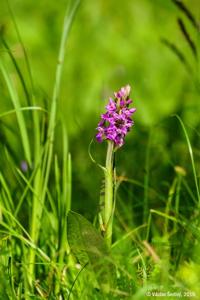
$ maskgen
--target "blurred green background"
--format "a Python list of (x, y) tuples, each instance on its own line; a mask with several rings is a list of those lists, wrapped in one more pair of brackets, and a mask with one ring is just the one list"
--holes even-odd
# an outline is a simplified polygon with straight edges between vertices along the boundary
[[(181, 17), (193, 41), (198, 47), (199, 35), (185, 16), (171, 0), (126, 0), (122, 1), (116, 0), (100, 1), (84, 0), (80, 6), (70, 33), (62, 81), (62, 87), (59, 102), (57, 148), (60, 152), (59, 135), (59, 118), (65, 118), (69, 139), (69, 148), (72, 154), (73, 168), (73, 196), (72, 207), (91, 219), (97, 209), (102, 175), (100, 170), (91, 161), (88, 154), (88, 146), (95, 133), (95, 128), (109, 96), (125, 84), (130, 84), (132, 88), (132, 96), (137, 112), (135, 116), (135, 127), (127, 138), (125, 146), (117, 154), (117, 161), (118, 173), (143, 183), (147, 172), (150, 176), (150, 186), (154, 187), (156, 191), (166, 194), (171, 181), (174, 175), (174, 165), (180, 165), (186, 170), (188, 179), (193, 186), (187, 146), (179, 124), (171, 115), (177, 113), (181, 116), (188, 127), (196, 156), (199, 157), (197, 133), (194, 129), (199, 127), (199, 94), (198, 63), (193, 54), (177, 23), (177, 18)], [(11, 0), (10, 5), (13, 12), (23, 41), (29, 56), (36, 92), (38, 105), (49, 107), (52, 95), (58, 51), (64, 14), (67, 2), (62, 0), (56, 1)], [(1, 0), (0, 7), (0, 18), (1, 30), (25, 74), (26, 72), (23, 53), (15, 31), (6, 1)], [(125, 201), (135, 213), (136, 202), (138, 216), (143, 204), (143, 190), (135, 187), (130, 188), (123, 184), (121, 190), (125, 192)], [(190, 66), (189, 70), (167, 46), (160, 41), (164, 38), (173, 43), (180, 49)], [(12, 107), (2, 79), (0, 85), (0, 113)], [(94, 143), (91, 150), (92, 154), (98, 162), (103, 164), (105, 157), (105, 146)], [(199, 0), (189, 0), (184, 1), (198, 21), (200, 13)], [(23, 158), (16, 140), (13, 136), (10, 140), (10, 145), (19, 163)], [(6, 62), (6, 66), (14, 76), (14, 68), (2, 46), (0, 52)], [(148, 199), (153, 207), (161, 204), (153, 193)], [(1, 140), (3, 145), (3, 136), (9, 133), (2, 124)], [(19, 87), (21, 101), (25, 103), (24, 97)], [(11, 126), (15, 126), (15, 119)]]

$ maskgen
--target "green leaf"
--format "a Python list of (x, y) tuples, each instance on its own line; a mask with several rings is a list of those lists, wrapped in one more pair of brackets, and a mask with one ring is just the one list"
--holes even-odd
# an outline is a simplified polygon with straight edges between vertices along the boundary
[(114, 270), (113, 265), (109, 256), (109, 251), (102, 236), (90, 222), (85, 218), (79, 214), (72, 211), (68, 212), (67, 225), (68, 242), (72, 252), (83, 268), (83, 266), (89, 263), (94, 271), (96, 276), (96, 278), (100, 285), (104, 290), (109, 291), (110, 286), (112, 281), (114, 277)]

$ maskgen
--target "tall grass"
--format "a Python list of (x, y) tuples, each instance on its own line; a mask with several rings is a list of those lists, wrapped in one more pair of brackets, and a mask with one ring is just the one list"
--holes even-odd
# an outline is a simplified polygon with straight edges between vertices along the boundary
[[(66, 286), (62, 281), (62, 274), (65, 262), (69, 254), (69, 250), (67, 245), (66, 226), (66, 216), (71, 206), (71, 157), (68, 150), (67, 131), (64, 124), (62, 122), (62, 137), (63, 145), (62, 149), (63, 157), (61, 163), (58, 159), (54, 149), (55, 130), (57, 122), (57, 110), (61, 80), (62, 71), (65, 55), (66, 45), (71, 25), (80, 1), (76, 1), (72, 3), (69, 2), (65, 15), (56, 71), (55, 82), (52, 99), (50, 107), (50, 111), (46, 113), (45, 109), (36, 105), (36, 101), (34, 84), (27, 55), (16, 24), (13, 14), (11, 14), (23, 51), (31, 85), (30, 91), (27, 90), (27, 80), (22, 73), (18, 64), (4, 37), (2, 37), (2, 43), (12, 61), (19, 79), (22, 84), (26, 97), (30, 105), (26, 109), (20, 102), (15, 86), (10, 77), (2, 60), (0, 66), (14, 109), (14, 110), (3, 113), (0, 117), (4, 117), (12, 113), (16, 114), (20, 134), (20, 138), (23, 148), (25, 163), (27, 165), (28, 173), (23, 175), (23, 171), (16, 167), (14, 162), (8, 151), (9, 158), (14, 167), (13, 172), (20, 186), (21, 196), (18, 194), (18, 201), (14, 200), (6, 179), (1, 173), (1, 230), (3, 238), (11, 241), (11, 246), (12, 251), (18, 248), (19, 266), (19, 273), (15, 281), (21, 280), (16, 290), (14, 287), (14, 274), (11, 274), (12, 278), (11, 283), (11, 292), (2, 290), (9, 299), (31, 298), (35, 290), (42, 297), (44, 296), (43, 289), (37, 282), (37, 275), (43, 267), (47, 272), (46, 276), (50, 282), (53, 282), (49, 289), (49, 294), (53, 293), (58, 295), (63, 293), (61, 286)], [(51, 258), (40, 248), (44, 242), (43, 232), (42, 227), (47, 225), (47, 221), (51, 221), (48, 232), (49, 238), (52, 234), (50, 233), (55, 230), (57, 233), (54, 247), (47, 242), (46, 247), (46, 251), (50, 247)], [(54, 168), (55, 174), (56, 194), (52, 195), (52, 190), (49, 186), (49, 177)], [(26, 223), (27, 230), (21, 223), (20, 217), (24, 209), (28, 209), (28, 224)], [(27, 116), (23, 114), (25, 110), (32, 111), (31, 122), (33, 126), (32, 130), (28, 129)], [(10, 252), (5, 267), (5, 269), (9, 260), (12, 270), (17, 270), (17, 265), (13, 266), (13, 257), (15, 253)], [(48, 119), (48, 129), (44, 128), (43, 123), (45, 119)], [(48, 210), (49, 204), (53, 212)]]

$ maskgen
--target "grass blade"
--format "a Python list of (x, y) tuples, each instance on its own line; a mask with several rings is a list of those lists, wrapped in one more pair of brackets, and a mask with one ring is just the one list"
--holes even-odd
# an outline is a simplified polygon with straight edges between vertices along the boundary
[(173, 43), (164, 38), (161, 38), (161, 42), (171, 50), (177, 57), (180, 61), (185, 67), (188, 73), (191, 74), (192, 72), (192, 70), (187, 60), (181, 50), (177, 48), (177, 46)]
[[(49, 123), (47, 133), (47, 142), (41, 168), (38, 172), (37, 177), (35, 180), (35, 186), (38, 187), (38, 192), (40, 197), (39, 202), (36, 196), (33, 202), (33, 207), (31, 229), (31, 236), (34, 242), (37, 244), (41, 224), (41, 220), (44, 206), (44, 204), (48, 189), (48, 183), (51, 169), (53, 153), (53, 149), (55, 134), (56, 119), (57, 111), (57, 107), (60, 89), (62, 72), (65, 54), (66, 45), (70, 30), (75, 14), (80, 3), (80, 0), (73, 1), (72, 7), (68, 9), (65, 15), (62, 34), (61, 39), (59, 51), (56, 71), (55, 82), (53, 93), (49, 118)], [(31, 250), (29, 257), (29, 262), (31, 263), (30, 276), (30, 282), (33, 283), (34, 276), (35, 252)]]
[(193, 26), (194, 28), (198, 30), (199, 33), (199, 26), (194, 16), (193, 15), (183, 2), (179, 0), (172, 0), (172, 1), (177, 7), (180, 11), (182, 11), (187, 18)]
[(27, 102), (29, 106), (31, 105), (29, 93), (27, 88), (26, 83), (23, 76), (18, 64), (12, 52), (5, 39), (1, 36), (1, 39), (4, 47), (7, 51), (7, 52), (9, 55), (12, 61), (18, 75), (24, 91), (25, 95), (27, 99)]
[(178, 24), (183, 35), (186, 40), (186, 41), (188, 44), (195, 58), (196, 60), (197, 58), (197, 51), (196, 47), (189, 34), (185, 26), (183, 21), (179, 18), (178, 19)]
[(27, 68), (28, 72), (31, 85), (33, 91), (33, 79), (31, 71), (31, 69), (27, 53), (21, 37), (20, 33), (18, 29), (17, 22), (16, 24), (15, 18), (10, 5), (8, 0), (7, 0), (7, 4), (10, 15), (15, 28), (16, 33), (20, 44), (22, 48), (24, 55)]
[(199, 207), (200, 205), (200, 195), (198, 182), (196, 169), (195, 165), (193, 152), (189, 137), (187, 131), (183, 122), (181, 118), (177, 115), (174, 116), (178, 119), (178, 120), (181, 126), (185, 136), (189, 152), (192, 166), (193, 173), (196, 189), (197, 196), (198, 202)]
[(19, 127), (21, 136), (22, 143), (24, 150), (25, 157), (29, 165), (30, 167), (31, 165), (31, 151), (29, 141), (28, 134), (25, 121), (23, 115), (22, 111), (20, 111), (21, 106), (19, 101), (18, 96), (15, 89), (7, 72), (2, 63), (1, 61), (0, 64), (0, 68), (1, 70), (8, 89), (13, 105), (16, 111), (16, 114)]
[(36, 110), (40, 111), (47, 112), (46, 110), (38, 106), (30, 106), (26, 107), (20, 107), (17, 111), (17, 109), (10, 110), (0, 114), (0, 118), (6, 117), (7, 116), (11, 114), (14, 114), (21, 111), (25, 111)]

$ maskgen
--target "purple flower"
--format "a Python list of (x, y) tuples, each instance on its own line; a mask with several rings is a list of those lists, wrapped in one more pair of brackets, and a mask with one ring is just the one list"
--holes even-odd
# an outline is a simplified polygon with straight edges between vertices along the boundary
[(113, 141), (116, 147), (121, 147), (124, 143), (124, 139), (126, 135), (130, 130), (134, 123), (131, 118), (133, 114), (136, 110), (136, 108), (128, 108), (132, 101), (129, 97), (131, 89), (129, 85), (121, 88), (120, 91), (114, 93), (114, 99), (110, 98), (109, 102), (106, 106), (106, 113), (102, 114), (101, 119), (99, 123), (97, 128), (98, 132), (96, 136), (97, 142), (101, 142), (104, 140), (109, 140)]
[(28, 170), (28, 165), (26, 161), (24, 160), (23, 159), (20, 163), (20, 167), (23, 172), (26, 173)]
[(109, 99), (109, 103), (106, 107), (107, 110), (111, 112), (116, 110), (116, 105), (115, 101), (111, 98)]

